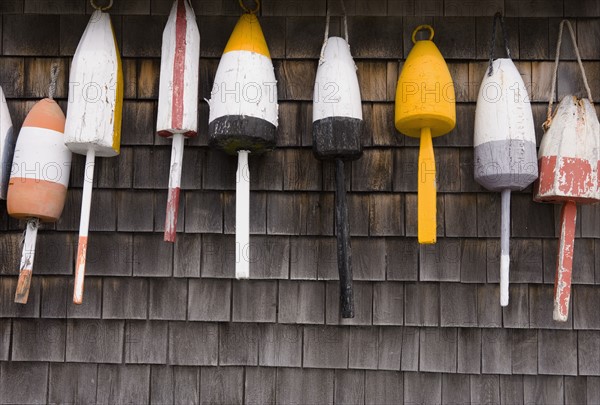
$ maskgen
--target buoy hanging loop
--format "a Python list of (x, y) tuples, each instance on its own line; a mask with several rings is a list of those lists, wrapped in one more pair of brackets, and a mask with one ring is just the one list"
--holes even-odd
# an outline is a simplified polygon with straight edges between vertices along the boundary
[(256, 7), (253, 9), (252, 10), (247, 7), (244, 2), (244, 0), (239, 0), (239, 4), (240, 6), (246, 13), (255, 14), (259, 11), (260, 7), (260, 0), (254, 0), (255, 4), (256, 2)]
[(112, 6), (113, 4), (113, 0), (110, 0), (107, 6), (101, 7), (96, 4), (96, 0), (91, 0), (91, 4), (94, 9), (96, 10), (105, 11), (109, 10)]
[[(329, 37), (330, 17), (329, 7), (326, 12), (326, 23), (324, 35), (324, 39), (320, 55), (320, 63), (322, 63), (324, 58), (324, 51)], [(345, 42), (349, 44), (348, 26), (346, 10), (344, 0), (340, 0), (341, 5), (342, 9), (344, 29), (344, 36)]]
[(430, 31), (430, 35), (428, 39), (430, 41), (432, 41), (434, 37), (434, 30), (432, 26), (425, 24), (427, 25), (421, 25), (415, 28), (415, 29), (412, 34), (412, 40), (413, 44), (416, 44), (417, 40), (416, 39), (416, 35), (419, 31), (424, 30), (428, 30)]
[(552, 85), (547, 112), (547, 118), (542, 126), (545, 132), (550, 127), (552, 120), (552, 107), (556, 89), (557, 75), (560, 56), (560, 52), (562, 41), (562, 37), (564, 25), (566, 24), (569, 30), (572, 43), (580, 70), (582, 75), (584, 86), (586, 90), (588, 98), (591, 104), (594, 104), (591, 91), (587, 78), (576, 41), (574, 30), (569, 20), (562, 20), (560, 24), (556, 49), (556, 53), (555, 62), (552, 80)]
[(490, 43), (490, 51), (488, 76), (492, 76), (493, 72), (493, 64), (495, 45), (496, 34), (496, 30), (497, 22), (500, 21), (505, 50), (508, 58), (512, 60), (510, 50), (508, 44), (508, 39), (506, 29), (504, 23), (504, 19), (501, 13), (497, 12), (494, 16), (493, 22), (491, 42)]
[(60, 71), (58, 64), (57, 65), (56, 63), (52, 65), (51, 70), (51, 79), (49, 87), (48, 96), (49, 99), (53, 101), (56, 90), (58, 77), (59, 69)]

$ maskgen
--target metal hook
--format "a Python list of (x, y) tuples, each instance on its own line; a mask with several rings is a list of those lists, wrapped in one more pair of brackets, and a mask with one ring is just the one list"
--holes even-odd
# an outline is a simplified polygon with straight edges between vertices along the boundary
[(434, 29), (429, 25), (421, 25), (417, 27), (416, 27), (412, 34), (412, 40), (413, 44), (416, 44), (416, 34), (420, 31), (425, 29), (430, 31), (430, 35), (428, 39), (429, 41), (433, 40), (434, 36)]
[(101, 11), (105, 11), (109, 10), (112, 6), (113, 4), (113, 0), (110, 0), (108, 4), (109, 5), (103, 6), (105, 7), (100, 7), (96, 4), (96, 0), (91, 0), (91, 4), (94, 9), (97, 10)]
[(254, 0), (256, 4), (256, 7), (252, 10), (251, 10), (245, 6), (247, 5), (244, 4), (244, 0), (239, 0), (239, 4), (240, 6), (246, 13), (255, 14), (259, 11), (260, 7), (260, 0)]

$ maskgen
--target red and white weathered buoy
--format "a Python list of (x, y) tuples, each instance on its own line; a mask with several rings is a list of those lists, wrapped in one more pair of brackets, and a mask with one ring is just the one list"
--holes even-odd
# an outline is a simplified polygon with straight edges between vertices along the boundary
[(95, 157), (113, 157), (120, 153), (120, 143), (123, 91), (123, 79), (121, 61), (109, 14), (98, 8), (93, 13), (75, 52), (71, 66), (69, 99), (65, 129), (65, 143), (72, 152), (86, 155), (86, 161), (77, 257), (75, 275), (75, 284), (73, 301), (76, 305), (82, 303), (88, 236), (90, 210), (95, 161)]
[(474, 175), (477, 182), (489, 190), (502, 192), (501, 234), (500, 301), (502, 306), (508, 305), (509, 297), (509, 277), (510, 199), (511, 191), (524, 189), (537, 179), (538, 174), (534, 122), (528, 94), (521, 76), (511, 58), (502, 17), (498, 13), (494, 20), (492, 43), (492, 50), (494, 49), (496, 20), (500, 19), (508, 58), (493, 59), (493, 53), (490, 58), (490, 66), (483, 79), (478, 96), (475, 116), (474, 139)]
[[(552, 89), (548, 111), (547, 120), (544, 124), (545, 133), (540, 146), (538, 158), (540, 175), (535, 187), (535, 200), (541, 202), (563, 203), (561, 214), (560, 239), (558, 250), (554, 292), (554, 307), (553, 318), (558, 321), (566, 321), (568, 317), (570, 295), (576, 219), (576, 204), (596, 203), (600, 201), (600, 190), (598, 173), (600, 165), (600, 125), (593, 104), (591, 93), (576, 44), (574, 32), (569, 20), (563, 20), (560, 25)], [(588, 98), (578, 98), (572, 95), (565, 96), (561, 101), (556, 111), (552, 115), (552, 101), (556, 87), (556, 81), (562, 33), (565, 23), (568, 27), (582, 75)]]
[(259, 7), (259, 1), (255, 10), (248, 11), (240, 17), (227, 44), (217, 69), (210, 102), (209, 127), (210, 145), (223, 150), (227, 153), (239, 156), (236, 178), (236, 274), (237, 279), (249, 277), (249, 234), (250, 172), (248, 166), (248, 153), (258, 154), (274, 148), (278, 121), (277, 89), (273, 66), (268, 48), (259, 22), (255, 14)]
[(326, 32), (315, 82), (313, 100), (313, 150), (317, 158), (322, 159), (334, 160), (336, 168), (336, 215), (337, 257), (340, 286), (340, 313), (343, 318), (354, 318), (352, 278), (352, 260), (345, 186), (344, 162), (358, 159), (362, 154), (361, 136), (363, 129), (361, 95), (355, 66), (347, 39), (347, 20), (344, 15), (346, 39), (338, 37), (328, 37), (329, 25), (329, 15), (327, 15)]
[(13, 161), (13, 167), (8, 188), (7, 207), (9, 215), (21, 219), (27, 220), (27, 225), (20, 267), (20, 274), (14, 301), (23, 304), (27, 303), (31, 280), (39, 222), (55, 222), (60, 218), (65, 202), (70, 173), (71, 159), (72, 154), (64, 144), (64, 136), (65, 116), (53, 97), (57, 74), (57, 68), (53, 67), (53, 77), (49, 97), (36, 103), (26, 117), (17, 140)]
[(17, 138), (13, 128), (11, 117), (8, 108), (4, 93), (0, 86), (0, 199), (6, 200), (9, 181), (11, 173), (13, 156)]
[(200, 36), (195, 14), (189, 0), (174, 0), (170, 15), (163, 33), (157, 123), (157, 131), (160, 136), (167, 137), (172, 137), (172, 146), (169, 182), (169, 189), (166, 212), (164, 241), (175, 242), (176, 235), (184, 143), (184, 137), (192, 137), (197, 135), (198, 95), (200, 45)]

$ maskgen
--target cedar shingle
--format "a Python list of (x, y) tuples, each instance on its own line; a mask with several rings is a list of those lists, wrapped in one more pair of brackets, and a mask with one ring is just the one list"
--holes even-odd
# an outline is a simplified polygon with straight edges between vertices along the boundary
[(164, 277), (171, 276), (173, 272), (173, 245), (170, 243), (165, 243), (163, 239), (163, 234), (155, 233), (150, 234), (135, 234), (133, 240), (133, 276)]
[(185, 279), (149, 279), (149, 319), (170, 320), (186, 320), (186, 311), (188, 300), (187, 294), (188, 290), (188, 281)]
[(268, 2), (264, 4), (264, 8), (261, 13), (265, 16), (324, 16), (326, 13), (326, 3), (320, 0), (310, 0), (299, 2), (292, 0), (282, 0), (275, 2)]
[(224, 323), (219, 325), (219, 366), (231, 366), (236, 365), (245, 366), (258, 365), (258, 359), (259, 330), (257, 324)]
[(167, 359), (167, 332), (168, 324), (164, 322), (138, 321), (127, 321), (125, 328), (125, 363), (152, 364), (164, 364)]
[(524, 400), (523, 376), (519, 375), (515, 375), (511, 376), (502, 375), (500, 378), (500, 404), (507, 404), (524, 405)]
[(323, 324), (325, 315), (325, 284), (322, 282), (298, 281), (291, 281), (283, 280), (279, 282), (278, 315), (278, 323), (289, 323), (302, 324), (306, 323), (313, 324)]
[(56, 65), (59, 69), (57, 78), (55, 94), (53, 95), (57, 98), (67, 98), (67, 88), (68, 82), (67, 75), (68, 69), (66, 60), (57, 58), (27, 58), (25, 61), (25, 89), (24, 96), (28, 98), (41, 98), (48, 97), (48, 80), (39, 80), (42, 78), (47, 78), (52, 66)]
[(483, 404), (496, 404), (500, 403), (500, 385), (499, 376), (495, 375), (472, 375), (470, 379), (471, 387), (471, 399), (472, 403)]
[(416, 239), (412, 238), (386, 238), (386, 239), (387, 271), (386, 280), (411, 281), (416, 281), (418, 269), (418, 243)]
[[(385, 147), (394, 146), (401, 146), (404, 142), (404, 136), (397, 133), (394, 124), (394, 105), (390, 103), (373, 103), (372, 108), (372, 118), (373, 124), (370, 129), (372, 132), (372, 142), (373, 146), (381, 146)], [(388, 80), (392, 80), (394, 82), (394, 86), (398, 76), (397, 71), (392, 74), (390, 65), (391, 65), (397, 68), (397, 63), (389, 62), (388, 65), (387, 72)], [(394, 89), (393, 87), (394, 93), (391, 99), (392, 101), (395, 96), (395, 86)], [(388, 83), (388, 95), (390, 92), (390, 86)], [(403, 150), (401, 149), (396, 152)]]
[(509, 287), (509, 306), (502, 308), (503, 316), (503, 326), (507, 328), (529, 328), (529, 306), (528, 285), (524, 284), (514, 284)]
[(189, 280), (188, 319), (194, 321), (229, 321), (231, 308), (231, 281), (227, 280), (201, 279), (197, 280)]
[(553, 286), (549, 285), (529, 285), (529, 306), (530, 328), (535, 329), (572, 329), (573, 325), (573, 304), (569, 305), (569, 312), (567, 322), (562, 322), (554, 321), (552, 317), (553, 311), (554, 294), (553, 293)]
[(67, 324), (66, 362), (110, 363), (121, 363), (123, 355), (124, 321), (102, 320), (104, 321), (84, 320), (69, 320)]
[(179, 234), (174, 247), (174, 254), (173, 273), (174, 277), (183, 277), (194, 278), (200, 276), (200, 270), (202, 246), (202, 239), (200, 234)]
[(512, 374), (537, 374), (538, 366), (538, 335), (536, 330), (515, 330), (517, 329), (511, 331), (512, 357)]
[(342, 318), (339, 310), (340, 294), (338, 282), (333, 281), (327, 283), (326, 290), (326, 323), (329, 325), (335, 324), (346, 325), (372, 325), (372, 312), (373, 290), (372, 283), (366, 282), (354, 282), (353, 285), (355, 318)]
[(580, 211), (581, 219), (581, 229), (582, 237), (593, 237), (595, 238), (600, 237), (600, 210), (598, 205), (587, 205), (582, 205), (577, 209)]
[(321, 163), (314, 158), (312, 151), (305, 149), (287, 149), (283, 151), (283, 190), (307, 190), (318, 191), (322, 189), (322, 174)]
[(377, 357), (379, 349), (378, 348), (379, 329), (371, 327), (356, 327), (358, 328), (353, 328), (348, 331), (349, 337), (349, 351), (348, 368), (355, 369), (371, 369), (376, 370), (378, 367), (378, 361)]
[[(250, 214), (250, 234), (266, 234), (266, 220), (267, 198), (267, 193), (261, 192), (251, 193)], [(236, 221), (235, 212), (236, 197), (234, 192), (223, 192), (223, 233), (228, 234), (234, 234), (235, 232)]]
[(549, 30), (548, 19), (544, 18), (522, 18), (517, 20), (519, 24), (519, 35), (513, 35), (520, 38), (519, 48), (520, 52), (520, 58), (525, 59), (535, 59), (533, 60), (547, 59), (555, 54), (554, 53), (555, 42), (552, 42), (552, 50), (550, 53), (549, 40)]
[(316, 61), (306, 60), (284, 60), (282, 61), (275, 61), (274, 65), (277, 82), (277, 95), (279, 100), (312, 100), (313, 96), (313, 86), (315, 81), (316, 69)]
[(420, 273), (420, 281), (454, 281), (458, 282), (460, 279), (461, 255), (462, 257), (461, 240), (454, 238), (440, 238), (435, 245), (420, 245), (419, 259)]
[(564, 395), (565, 404), (582, 404), (587, 402), (586, 394), (587, 388), (587, 379), (584, 377), (574, 377), (564, 376), (564, 382), (565, 386), (564, 391), (565, 397)]
[(481, 372), (485, 374), (512, 374), (512, 354), (510, 329), (494, 329), (482, 329), (482, 367)]
[(477, 287), (473, 285), (454, 283), (444, 283), (440, 285), (440, 304), (441, 326), (473, 327), (477, 325), (477, 313), (478, 309), (477, 302), (478, 300)]
[(481, 361), (482, 339), (482, 334), (481, 329), (471, 328), (459, 328), (458, 331), (457, 366), (457, 373), (478, 374), (481, 372)]
[(109, 365), (101, 364), (98, 368), (98, 387), (96, 399), (98, 403), (149, 403), (150, 383), (150, 365)]
[(595, 248), (593, 239), (578, 239), (574, 247), (573, 269), (575, 270), (572, 276), (572, 282), (575, 284), (594, 284), (595, 262)]
[[(95, 177), (99, 188), (131, 188), (134, 180), (134, 169), (137, 165), (134, 161), (134, 153), (133, 148), (127, 147), (122, 147), (118, 158), (112, 159), (99, 159), (96, 163), (96, 172)], [(147, 168), (148, 164), (143, 166)]]
[(313, 404), (333, 404), (334, 382), (334, 370), (318, 370), (287, 368), (283, 368), (277, 371), (276, 397), (278, 403)]
[(206, 234), (202, 236), (202, 258), (201, 273), (202, 277), (221, 278), (235, 278), (235, 237), (231, 235)]
[[(373, 59), (377, 58), (390, 59), (397, 59), (401, 57), (402, 53), (402, 19), (399, 17), (373, 17), (359, 12), (359, 16), (356, 16), (348, 18), (348, 25), (349, 37), (352, 53), (355, 58), (366, 58)], [(360, 4), (375, 4), (374, 0)], [(369, 41), (368, 38), (377, 38), (377, 41)], [(361, 35), (365, 32), (370, 32), (369, 36)]]
[(216, 366), (218, 357), (218, 324), (191, 322), (169, 322), (169, 351), (168, 356), (170, 364), (177, 365), (207, 365)]
[(250, 263), (250, 277), (260, 279), (285, 279), (289, 278), (290, 241), (288, 237), (268, 236), (259, 235), (252, 238), (248, 247), (241, 250), (242, 260), (248, 260)]
[(10, 347), (12, 327), (11, 319), (0, 319), (0, 360), (5, 361), (9, 359)]
[(511, 235), (515, 237), (550, 237), (554, 236), (554, 224), (553, 205), (549, 204), (540, 204), (533, 201), (530, 194), (520, 193), (513, 193), (511, 200)]
[(564, 397), (564, 382), (562, 376), (539, 376), (524, 376), (523, 379), (524, 403), (527, 404), (550, 403), (555, 402), (558, 398), (561, 404)]
[[(156, 99), (158, 98), (160, 70), (160, 61), (157, 59), (137, 59), (137, 77), (138, 99)], [(152, 138), (149, 137), (144, 137), (147, 142)], [(152, 144), (150, 141), (145, 144)], [(152, 136), (153, 139), (154, 134)]]
[(401, 194), (369, 194), (369, 235), (374, 236), (400, 236), (404, 235), (404, 200)]
[(378, 369), (387, 370), (399, 370), (400, 368), (402, 357), (403, 328), (399, 327), (379, 327), (378, 350)]
[(211, 367), (203, 367), (200, 373), (200, 404), (213, 404), (217, 403), (230, 404), (238, 404), (243, 402), (244, 370), (242, 367), (221, 367), (217, 368)]
[[(600, 298), (597, 293), (597, 288), (590, 286), (574, 286), (571, 305), (574, 319), (573, 324), (575, 329), (592, 329), (596, 330), (600, 329), (600, 315), (597, 310), (598, 306), (600, 303)], [(573, 268), (576, 272), (578, 269), (574, 263)]]
[(452, 373), (456, 372), (457, 360), (457, 328), (422, 328), (420, 331), (420, 341), (419, 370), (427, 372), (441, 372)]
[[(272, 58), (284, 58), (285, 56), (287, 40), (286, 36), (281, 34), (286, 31), (287, 18), (265, 16), (261, 16), (260, 20), (265, 38), (268, 45), (270, 54)], [(238, 16), (239, 14), (239, 8), (235, 1), (224, 0), (223, 9), (227, 11), (228, 10), (227, 14)], [(219, 19), (222, 20), (223, 16), (219, 16)]]
[(309, 368), (348, 368), (349, 350), (349, 335), (346, 328), (327, 326), (305, 326), (304, 331), (303, 358), (303, 366)]
[(441, 404), (442, 383), (441, 374), (435, 373), (422, 373), (408, 372), (404, 374), (404, 403), (425, 404)]
[(405, 283), (405, 325), (414, 326), (439, 326), (440, 310), (439, 304), (440, 300), (440, 284), (436, 283)]
[[(418, 158), (419, 148), (405, 147), (394, 150), (393, 185), (393, 191), (417, 192), (418, 168)], [(396, 134), (400, 137), (404, 135)]]
[(293, 325), (261, 324), (260, 328), (259, 353), (259, 363), (261, 366), (280, 367), (301, 367), (302, 363), (302, 340), (303, 330), (301, 326)]
[(362, 158), (352, 163), (352, 191), (391, 191), (392, 187), (393, 157), (391, 150), (368, 149), (364, 151)]
[[(289, 59), (302, 58), (308, 58), (315, 59), (319, 58), (323, 40), (323, 34), (325, 30), (325, 18), (319, 17), (291, 16), (286, 18), (285, 37), (286, 41), (286, 52), (285, 57)], [(329, 30), (331, 35), (339, 35), (339, 25), (335, 18), (331, 20)]]
[[(155, 101), (129, 101), (125, 100), (123, 103), (122, 122), (122, 132), (121, 145), (153, 145), (155, 136), (155, 124), (156, 122), (155, 113), (157, 105)], [(138, 81), (146, 80), (141, 72)], [(144, 85), (139, 83), (139, 88), (142, 89)]]
[(470, 403), (471, 394), (470, 389), (470, 378), (468, 375), (450, 374), (442, 374), (442, 392), (441, 403), (445, 405), (448, 404), (465, 404)]
[(402, 325), (404, 317), (404, 283), (390, 282), (386, 282), (374, 283), (373, 288), (373, 325)]
[[(120, 232), (151, 232), (153, 229), (153, 193), (149, 191), (136, 191), (129, 190), (125, 191), (119, 191), (116, 196), (117, 228)], [(105, 210), (107, 206), (103, 206), (97, 210)], [(101, 216), (98, 211), (95, 216)]]
[[(563, 10), (563, 1), (557, 0), (551, 0), (544, 3), (544, 7), (539, 7), (536, 3), (523, 2), (516, 0), (506, 0), (505, 5), (505, 15), (509, 17), (558, 17), (562, 16)], [(528, 403), (527, 399), (525, 402)]]
[(405, 327), (402, 330), (402, 347), (401, 351), (402, 355), (401, 362), (401, 371), (419, 371), (419, 328)]
[(485, 239), (463, 239), (462, 241), (461, 264), (460, 262), (461, 270), (460, 279), (462, 283), (485, 283), (487, 278), (486, 272), (487, 266), (487, 245)]
[(46, 403), (48, 371), (48, 364), (44, 363), (10, 362), (2, 362), (0, 365), (0, 403), (5, 404), (16, 404), (20, 403), (33, 404), (42, 404)]
[(186, 233), (223, 233), (223, 195), (219, 192), (201, 192), (191, 191), (185, 193), (185, 205), (186, 209), (185, 216), (185, 229)]
[(538, 330), (538, 374), (577, 375), (577, 333), (573, 331), (543, 330)]
[(578, 331), (578, 373), (581, 375), (600, 375), (600, 334), (596, 331)]
[[(493, 20), (493, 16), (486, 18), (476, 18), (476, 25), (477, 59), (488, 59), (490, 50)], [(519, 20), (514, 18), (507, 18), (504, 23), (507, 31), (508, 43), (512, 58), (518, 59), (520, 54), (519, 43), (519, 28), (518, 24)], [(495, 39), (494, 58), (505, 58), (506, 54), (501, 30), (498, 26), (495, 35)], [(503, 4), (496, 10), (492, 7), (487, 8), (494, 0), (477, 3), (483, 7), (486, 7), (491, 16), (497, 11), (502, 11)], [(454, 3), (462, 3), (458, 0), (450, 0)], [(465, 5), (465, 8), (470, 8), (476, 5)]]
[(246, 369), (244, 391), (244, 403), (250, 405), (260, 405), (267, 404), (272, 405), (276, 404), (276, 379), (277, 369), (265, 367), (253, 367)]
[[(445, 59), (474, 59), (476, 56), (476, 20), (472, 17), (449, 17), (437, 18), (434, 19), (436, 33), (435, 42)], [(441, 84), (443, 90), (446, 83)]]
[[(59, 49), (59, 37), (55, 34), (59, 32), (59, 15), (15, 14), (4, 18), (3, 25), (3, 55), (47, 56), (58, 55)], [(35, 26), (35, 30), (30, 28)]]
[(104, 281), (102, 303), (103, 301), (102, 317), (105, 319), (147, 319), (148, 283), (147, 279), (131, 278), (106, 278)]
[[(164, 189), (168, 187), (169, 174), (169, 170), (166, 169), (170, 164), (171, 149), (167, 147), (138, 146), (133, 151), (133, 187), (137, 189)], [(147, 163), (152, 162), (152, 164)]]
[(477, 237), (477, 222), (473, 214), (477, 212), (476, 201), (477, 201), (476, 194), (461, 194), (444, 194), (445, 222), (446, 237)]
[(484, 284), (482, 285), (478, 285), (477, 290), (477, 301), (478, 323), (480, 327), (491, 328), (495, 328), (502, 327), (502, 307), (498, 305), (500, 298), (500, 290), (498, 285), (488, 284)]
[(174, 400), (174, 396), (173, 388), (174, 382), (174, 367), (168, 366), (159, 366), (153, 365), (151, 369), (150, 398), (152, 403), (168, 403)]
[(598, 403), (600, 400), (600, 378), (596, 377), (587, 377), (587, 398), (588, 404)]
[(200, 394), (199, 387), (199, 378), (200, 368), (196, 367), (173, 367), (173, 389), (174, 395), (173, 399), (174, 403), (199, 403), (199, 398)]
[(275, 322), (277, 309), (277, 286), (276, 282), (266, 281), (254, 281), (247, 280), (243, 281), (233, 281), (232, 318), (233, 322)]
[(50, 364), (49, 379), (48, 403), (87, 403), (85, 404), (95, 403), (96, 399), (97, 383), (97, 372), (98, 366), (94, 364), (58, 363)]
[[(201, 50), (201, 57), (220, 57), (227, 43), (232, 30), (236, 23), (238, 18), (232, 16), (226, 17), (222, 15), (208, 16), (203, 15), (198, 21), (198, 25), (202, 42)], [(195, 12), (205, 14), (205, 10), (209, 10), (216, 6), (221, 2), (201, 2), (200, 7), (195, 7)], [(208, 14), (213, 14), (209, 12)]]
[(160, 57), (161, 52), (162, 34), (167, 19), (163, 16), (128, 16), (123, 17), (123, 38), (122, 55), (125, 57)]
[(335, 377), (334, 404), (351, 404), (362, 403), (365, 399), (365, 371), (359, 370), (335, 370)]
[(0, 277), (0, 317), (23, 318), (35, 318), (39, 317), (41, 296), (40, 298), (41, 283), (40, 278), (33, 277), (31, 284), (28, 301), (26, 305), (14, 303), (14, 296), (17, 285), (17, 278), (13, 277)]
[(32, 320), (14, 319), (12, 327), (13, 338), (12, 343), (12, 361), (61, 362), (65, 361), (65, 345), (66, 325), (64, 321), (60, 320)]
[(309, 279), (316, 280), (318, 274), (322, 274), (327, 275), (334, 274), (337, 269), (336, 242), (336, 238), (315, 238), (296, 237), (291, 238), (290, 257), (290, 279)]
[(387, 371), (366, 371), (365, 382), (365, 404), (399, 404), (404, 402), (403, 376), (400, 372)]
[(86, 275), (109, 276), (129, 276), (132, 274), (133, 246), (132, 234), (116, 233), (108, 233), (100, 232), (95, 234), (89, 239), (86, 269)]
[[(459, 192), (461, 189), (460, 164), (460, 149), (456, 148), (437, 148), (436, 155), (436, 163), (438, 191), (441, 192)], [(440, 140), (446, 139), (451, 140), (453, 145), (467, 142), (460, 142), (457, 136), (450, 136), (448, 137), (442, 137)], [(459, 116), (462, 120), (466, 121), (468, 120), (473, 121), (475, 117), (462, 118)], [(470, 134), (469, 129), (465, 128), (463, 131)], [(469, 141), (469, 147), (471, 142)]]
[(97, 319), (101, 318), (102, 308), (102, 285), (103, 279), (96, 277), (86, 277), (84, 287), (84, 299), (82, 305), (77, 305), (71, 304), (71, 293), (74, 288), (74, 278), (69, 278), (66, 298), (67, 300), (67, 318), (78, 318)]

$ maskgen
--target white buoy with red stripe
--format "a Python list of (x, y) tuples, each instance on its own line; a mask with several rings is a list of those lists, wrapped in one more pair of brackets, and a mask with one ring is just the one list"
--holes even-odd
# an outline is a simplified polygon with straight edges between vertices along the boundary
[(11, 117), (7, 105), (4, 93), (0, 86), (0, 199), (6, 200), (9, 181), (12, 165), (14, 151), (17, 137), (14, 132)]
[(27, 220), (27, 225), (20, 267), (20, 274), (14, 301), (23, 304), (27, 303), (31, 280), (39, 222), (55, 222), (60, 218), (65, 202), (71, 166), (71, 153), (64, 143), (65, 116), (53, 97), (58, 68), (53, 66), (52, 81), (49, 97), (36, 103), (26, 117), (16, 143), (12, 172), (8, 188), (7, 207), (9, 215), (21, 219)]
[(73, 301), (76, 305), (82, 303), (88, 236), (89, 221), (95, 160), (95, 156), (110, 157), (118, 155), (120, 151), (120, 141), (123, 93), (123, 79), (121, 61), (109, 14), (103, 12), (111, 6), (100, 9), (92, 2), (96, 10), (92, 15), (76, 50), (71, 66), (69, 99), (65, 129), (65, 143), (72, 152), (86, 155), (86, 163), (83, 192)]
[(249, 226), (250, 174), (248, 166), (248, 153), (258, 154), (274, 148), (278, 121), (277, 89), (273, 66), (268, 48), (258, 20), (255, 14), (259, 10), (260, 2), (256, 0), (257, 8), (251, 11), (247, 10), (239, 19), (227, 44), (217, 70), (210, 102), (209, 127), (210, 145), (221, 149), (230, 154), (239, 156), (236, 178), (236, 274), (237, 279), (249, 277)]
[(192, 137), (197, 135), (198, 91), (200, 47), (200, 36), (195, 14), (189, 0), (174, 0), (170, 15), (163, 33), (157, 123), (157, 131), (160, 136), (167, 137), (172, 137), (172, 147), (169, 183), (169, 189), (166, 212), (164, 241), (175, 242), (176, 235), (184, 143), (184, 137)]

